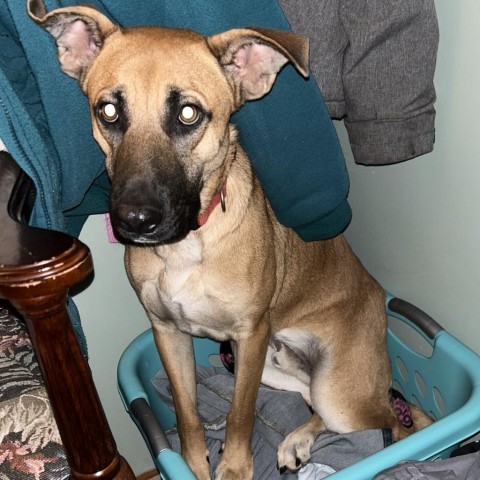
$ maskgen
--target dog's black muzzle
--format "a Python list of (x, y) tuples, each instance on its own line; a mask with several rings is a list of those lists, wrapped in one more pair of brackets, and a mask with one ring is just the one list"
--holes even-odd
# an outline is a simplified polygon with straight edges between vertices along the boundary
[(197, 219), (200, 207), (199, 190), (197, 185), (189, 185), (185, 178), (179, 183), (177, 178), (174, 184), (155, 183), (154, 179), (147, 181), (143, 180), (129, 181), (123, 186), (113, 184), (110, 199), (110, 216), (113, 229), (117, 237), (126, 243), (148, 245), (172, 243), (183, 239), (190, 231), (198, 228)]

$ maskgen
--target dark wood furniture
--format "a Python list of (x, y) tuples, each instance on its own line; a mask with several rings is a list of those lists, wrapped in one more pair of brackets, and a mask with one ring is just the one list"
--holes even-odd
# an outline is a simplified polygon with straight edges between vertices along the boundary
[(81, 480), (127, 480), (136, 478), (127, 462), (119, 454), (93, 381), (90, 369), (75, 334), (66, 306), (69, 289), (85, 280), (94, 271), (89, 248), (78, 240), (62, 233), (29, 227), (23, 222), (31, 199), (32, 183), (7, 152), (0, 152), (0, 298), (6, 299), (22, 316), (26, 322), (60, 434), (70, 468), (70, 478)]

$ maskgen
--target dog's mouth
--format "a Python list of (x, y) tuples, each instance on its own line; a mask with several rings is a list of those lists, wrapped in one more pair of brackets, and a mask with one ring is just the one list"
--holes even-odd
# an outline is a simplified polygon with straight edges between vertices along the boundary
[(115, 227), (112, 222), (113, 229), (115, 233), (116, 238), (120, 240), (123, 244), (141, 246), (156, 246), (172, 244), (176, 243), (182, 240), (192, 231), (197, 230), (198, 225), (181, 233), (176, 233), (173, 235), (163, 235), (159, 236), (154, 234), (152, 235), (138, 235)]

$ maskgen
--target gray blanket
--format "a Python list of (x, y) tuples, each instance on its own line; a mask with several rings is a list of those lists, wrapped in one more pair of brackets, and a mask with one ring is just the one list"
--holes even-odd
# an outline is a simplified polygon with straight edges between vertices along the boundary
[[(280, 474), (277, 468), (277, 447), (290, 432), (309, 418), (311, 413), (300, 394), (276, 390), (261, 386), (258, 396), (255, 413), (256, 417), (252, 445), (254, 460), (255, 480), (288, 480), (300, 478), (297, 474)], [(210, 452), (210, 463), (213, 472), (220, 459), (219, 450), (224, 438), (226, 415), (230, 409), (233, 394), (234, 378), (230, 373), (212, 368), (197, 367), (197, 384), (198, 410), (205, 427), (206, 442)], [(311, 463), (327, 465), (338, 471), (383, 448), (391, 443), (391, 432), (387, 430), (370, 430), (341, 435), (331, 432), (322, 433), (312, 447)], [(159, 396), (173, 408), (171, 390), (166, 373), (162, 370), (153, 378), (152, 382)], [(181, 451), (177, 430), (171, 429), (167, 434), (175, 451)], [(323, 476), (308, 476), (310, 478), (323, 478)]]

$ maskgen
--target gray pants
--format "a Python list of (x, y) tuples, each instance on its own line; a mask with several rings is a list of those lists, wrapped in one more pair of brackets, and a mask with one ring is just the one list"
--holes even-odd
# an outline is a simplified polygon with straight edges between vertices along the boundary
[(361, 164), (373, 165), (397, 163), (431, 151), (434, 143), (435, 93), (433, 81), (439, 36), (434, 0), (278, 0), (293, 30), (310, 38), (311, 69), (319, 86), (332, 118), (344, 120), (348, 133), (355, 161)]
[[(281, 475), (277, 467), (277, 447), (292, 430), (306, 421), (312, 414), (299, 393), (275, 390), (261, 386), (258, 396), (255, 411), (255, 423), (252, 444), (255, 480), (293, 480), (299, 478), (316, 480), (324, 477), (321, 466), (327, 465), (336, 472), (391, 444), (391, 432), (387, 430), (370, 430), (354, 432), (342, 435), (331, 432), (324, 432), (317, 439), (311, 449), (311, 462), (312, 472), (301, 475), (287, 473)], [(231, 407), (234, 385), (233, 375), (211, 368), (197, 367), (197, 390), (198, 410), (205, 427), (205, 433), (212, 474), (221, 457), (219, 450), (224, 440), (226, 417)], [(161, 370), (152, 380), (153, 385), (160, 397), (168, 404), (173, 406), (170, 386), (165, 371)], [(167, 433), (174, 450), (180, 452), (180, 443), (177, 431), (173, 429)]]
[(407, 462), (386, 470), (374, 477), (374, 480), (480, 480), (480, 454), (479, 452), (452, 458), (441, 461), (429, 462)]

